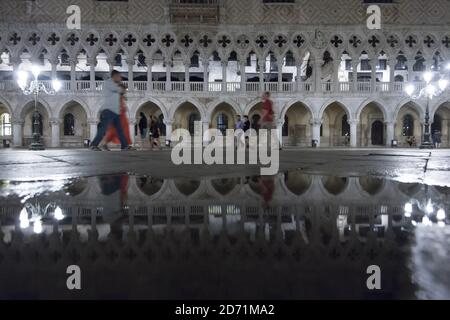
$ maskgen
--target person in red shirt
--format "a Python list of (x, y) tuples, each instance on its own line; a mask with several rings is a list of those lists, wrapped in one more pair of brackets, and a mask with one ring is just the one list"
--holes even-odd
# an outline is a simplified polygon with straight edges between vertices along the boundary
[(270, 99), (270, 92), (264, 92), (262, 96), (263, 104), (263, 109), (261, 121), (261, 127), (264, 129), (272, 129), (273, 127), (274, 116), (273, 105), (272, 101)]

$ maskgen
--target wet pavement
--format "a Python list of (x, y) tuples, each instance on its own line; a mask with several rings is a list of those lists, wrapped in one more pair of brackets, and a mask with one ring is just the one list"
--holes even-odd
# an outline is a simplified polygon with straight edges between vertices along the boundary
[[(203, 299), (362, 299), (407, 299), (450, 298), (449, 239), (450, 190), (442, 173), (430, 183), (428, 171), (446, 172), (445, 152), (419, 152), (412, 155), (400, 150), (328, 151), (309, 152), (283, 151), (282, 171), (274, 177), (259, 177), (257, 168), (245, 166), (231, 170), (219, 167), (173, 167), (167, 163), (167, 153), (97, 153), (52, 150), (40, 153), (15, 152), (2, 153), (2, 179), (0, 183), (0, 298), (72, 298)], [(81, 290), (67, 290), (67, 269), (70, 265), (79, 266), (81, 271)], [(379, 266), (381, 274), (381, 290), (368, 290), (368, 266)], [(103, 155), (108, 161), (100, 160)]]

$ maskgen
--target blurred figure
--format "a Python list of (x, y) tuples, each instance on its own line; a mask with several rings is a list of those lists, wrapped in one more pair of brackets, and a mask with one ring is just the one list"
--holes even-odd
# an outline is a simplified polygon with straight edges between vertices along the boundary
[(158, 147), (161, 151), (160, 139), (159, 139), (161, 134), (159, 122), (155, 117), (151, 116), (150, 132), (151, 134), (151, 149), (152, 151), (155, 146)]
[(141, 139), (141, 146), (144, 150), (144, 148), (148, 143), (148, 122), (147, 118), (143, 112), (141, 112), (140, 115), (140, 119), (138, 125), (139, 134)]

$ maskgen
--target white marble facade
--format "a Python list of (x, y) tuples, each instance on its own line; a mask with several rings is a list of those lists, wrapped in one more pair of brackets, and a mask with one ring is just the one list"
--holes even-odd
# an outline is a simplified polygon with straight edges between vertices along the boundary
[[(47, 147), (75, 147), (95, 135), (101, 98), (102, 81), (112, 69), (120, 70), (129, 88), (128, 103), (132, 130), (140, 112), (155, 116), (165, 124), (166, 132), (179, 127), (189, 128), (192, 120), (203, 121), (203, 127), (233, 127), (236, 115), (249, 115), (250, 120), (256, 120), (261, 108), (259, 95), (263, 91), (271, 91), (277, 115), (276, 124), (286, 146), (309, 146), (312, 139), (318, 140), (321, 146), (389, 146), (392, 139), (398, 139), (400, 146), (405, 145), (406, 136), (415, 136), (419, 142), (422, 132), (426, 106), (426, 100), (412, 101), (404, 92), (405, 85), (411, 81), (418, 87), (423, 86), (421, 75), (426, 68), (436, 73), (443, 71), (450, 60), (450, 31), (448, 27), (450, 3), (446, 1), (398, 1), (394, 4), (380, 4), (382, 12), (382, 26), (380, 30), (369, 30), (366, 26), (366, 4), (358, 0), (324, 1), (298, 0), (291, 4), (266, 4), (257, 0), (240, 1), (236, 0), (209, 1), (205, 4), (183, 4), (179, 1), (155, 1), (132, 0), (117, 3), (89, 0), (75, 1), (81, 9), (81, 30), (67, 30), (65, 9), (74, 1), (0, 1), (0, 58), (0, 136), (15, 146), (26, 146), (31, 136), (32, 99), (23, 95), (15, 83), (15, 70), (28, 70), (31, 64), (41, 64), (43, 82), (58, 77), (64, 86), (56, 96), (41, 96), (38, 109), (42, 116), (43, 141)], [(444, 146), (449, 147), (450, 106), (448, 93), (429, 102), (433, 129), (440, 129)], [(67, 115), (74, 116), (73, 128), (68, 128), (64, 120)], [(179, 14), (181, 9), (187, 12), (184, 16)]]

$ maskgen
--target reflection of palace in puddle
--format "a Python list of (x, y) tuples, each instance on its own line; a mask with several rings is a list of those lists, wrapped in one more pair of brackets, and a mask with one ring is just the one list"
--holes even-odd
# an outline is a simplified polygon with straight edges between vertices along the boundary
[[(59, 265), (79, 264), (94, 272), (103, 272), (119, 260), (121, 268), (130, 268), (134, 280), (121, 286), (130, 286), (148, 273), (153, 274), (150, 286), (156, 290), (168, 290), (162, 281), (169, 271), (183, 274), (191, 280), (179, 279), (180, 283), (196, 281), (204, 284), (207, 297), (240, 297), (259, 297), (259, 292), (269, 292), (278, 298), (336, 296), (359, 296), (367, 294), (365, 284), (365, 268), (372, 264), (380, 265), (389, 282), (385, 286), (388, 296), (411, 296), (406, 259), (408, 255), (408, 231), (412, 228), (411, 219), (404, 216), (404, 205), (413, 197), (419, 199), (428, 197), (437, 203), (446, 204), (447, 189), (401, 184), (395, 182), (368, 178), (340, 178), (302, 175), (298, 172), (289, 172), (273, 178), (274, 189), (268, 204), (264, 206), (263, 186), (258, 177), (192, 180), (186, 179), (163, 179), (129, 176), (125, 209), (120, 210), (124, 189), (119, 186), (106, 191), (98, 177), (74, 180), (58, 192), (36, 196), (35, 200), (43, 203), (54, 201), (63, 209), (66, 218), (58, 222), (50, 217), (43, 219), (43, 235), (34, 235), (32, 229), (21, 229), (16, 219), (23, 205), (13, 194), (14, 185), (3, 186), (10, 189), (10, 196), (2, 200), (1, 217), (4, 245), (0, 247), (0, 253), (4, 258), (0, 269), (20, 265), (21, 261), (37, 260)], [(211, 271), (218, 272), (222, 280), (237, 288), (218, 288), (211, 284), (205, 284), (204, 276)], [(254, 291), (238, 291), (237, 279), (251, 283)], [(168, 297), (184, 298), (174, 286)], [(267, 285), (264, 290), (256, 285), (262, 278)], [(206, 297), (197, 291), (188, 297)], [(287, 279), (276, 272), (291, 274)], [(334, 288), (322, 285), (328, 281)], [(344, 273), (337, 276), (333, 275), (334, 271)], [(339, 284), (346, 288), (338, 290)]]
[[(167, 229), (175, 233), (188, 229), (193, 237), (199, 238), (203, 229), (213, 236), (223, 233), (234, 236), (244, 231), (253, 242), (259, 233), (268, 241), (279, 236), (288, 242), (297, 232), (307, 244), (311, 237), (335, 238), (340, 242), (348, 240), (353, 235), (364, 242), (370, 235), (382, 241), (388, 230), (410, 226), (411, 222), (404, 217), (404, 206), (412, 197), (419, 198), (428, 197), (448, 207), (445, 199), (449, 192), (446, 188), (433, 187), (427, 188), (419, 184), (404, 184), (373, 178), (346, 178), (305, 175), (296, 170), (272, 178), (273, 190), (268, 203), (264, 206), (264, 186), (259, 177), (224, 178), (196, 180), (182, 179), (160, 179), (148, 177), (124, 176), (94, 177), (79, 179), (69, 182), (62, 191), (37, 196), (35, 201), (46, 202), (54, 201), (63, 209), (66, 219), (58, 223), (61, 230), (77, 229), (82, 240), (87, 239), (88, 232), (94, 227), (100, 239), (106, 239), (110, 229), (110, 224), (121, 224), (125, 234), (131, 229), (138, 234), (145, 229), (151, 228), (156, 235), (164, 233)], [(15, 218), (23, 205), (13, 196), (2, 200), (2, 228), (5, 240), (10, 239), (9, 234), (16, 226)], [(43, 218), (44, 232), (51, 233), (54, 229), (52, 220)], [(126, 177), (127, 182), (120, 181), (121, 177)], [(24, 194), (23, 188), (19, 190)]]

